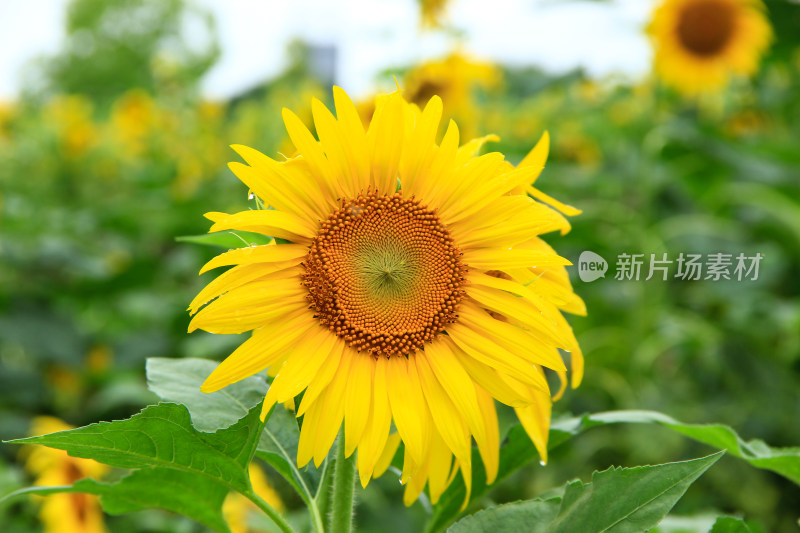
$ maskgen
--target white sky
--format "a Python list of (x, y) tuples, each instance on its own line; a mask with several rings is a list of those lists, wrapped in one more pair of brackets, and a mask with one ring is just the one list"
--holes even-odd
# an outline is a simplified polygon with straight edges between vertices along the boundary
[[(608, 2), (553, 0), (452, 0), (448, 13), (453, 26), (463, 31), (460, 41), (441, 32), (421, 31), (419, 26), (416, 0), (194, 0), (212, 11), (216, 18), (223, 56), (203, 82), (204, 93), (212, 98), (225, 98), (255, 85), (283, 70), (286, 60), (286, 43), (297, 37), (314, 44), (336, 46), (338, 54), (336, 81), (355, 96), (369, 93), (376, 74), (387, 68), (443, 55), (457, 43), (465, 50), (479, 57), (515, 65), (536, 65), (558, 73), (581, 65), (596, 77), (613, 73), (637, 77), (649, 70), (650, 50), (642, 32), (654, 0), (615, 0)], [(21, 68), (33, 57), (58, 50), (64, 34), (62, 27), (67, 0), (0, 0), (0, 99), (12, 99), (19, 90)]]

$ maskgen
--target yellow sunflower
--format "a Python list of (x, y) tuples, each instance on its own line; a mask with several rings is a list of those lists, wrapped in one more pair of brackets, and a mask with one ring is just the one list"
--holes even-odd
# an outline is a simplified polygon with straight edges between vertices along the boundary
[[(223, 505), (223, 515), (230, 528), (232, 533), (255, 533), (261, 529), (253, 530), (248, 526), (248, 515), (252, 512), (257, 512), (258, 508), (253, 502), (243, 495), (237, 492), (231, 492), (226, 498)], [(277, 492), (269, 483), (261, 468), (254, 462), (249, 465), (249, 476), (254, 492), (279, 513), (283, 513), (285, 509), (283, 502)]]
[[(45, 533), (106, 533), (103, 515), (97, 496), (81, 493), (61, 493), (44, 496), (40, 514)], [(32, 446), (26, 461), (26, 468), (38, 476), (35, 484), (42, 486), (59, 486), (70, 485), (85, 477), (99, 478), (107, 471), (108, 467), (92, 460), (72, 457), (68, 455), (66, 451), (39, 446)], [(39, 435), (72, 429), (74, 428), (53, 417), (41, 416), (34, 419), (31, 434)]]
[(476, 442), (491, 483), (498, 471), (499, 438), (495, 400), (513, 407), (544, 460), (552, 399), (544, 369), (556, 371), (564, 388), (566, 367), (559, 349), (571, 352), (572, 386), (579, 384), (584, 360), (571, 329), (560, 312), (585, 313), (584, 303), (573, 292), (563, 265), (569, 264), (538, 236), (554, 230), (569, 231), (569, 223), (554, 207), (566, 214), (579, 213), (531, 186), (545, 165), (549, 144), (546, 134), (516, 169), (499, 152), (476, 156), (486, 138), (459, 145), (459, 129), (452, 120), (437, 144), (443, 101), (434, 95), (423, 110), (407, 102), (399, 91), (377, 98), (375, 113), (366, 131), (349, 96), (336, 86), (334, 96), (337, 118), (317, 99), (311, 105), (318, 141), (294, 113), (284, 109), (283, 118), (298, 155), (280, 163), (245, 145), (232, 146), (248, 164), (230, 163), (231, 170), (271, 209), (205, 215), (214, 222), (211, 231), (238, 230), (258, 232), (278, 238), (281, 243), (230, 250), (209, 261), (200, 272), (234, 264), (199, 293), (188, 308), (194, 315), (188, 331), (200, 328), (215, 333), (254, 333), (206, 379), (201, 390), (210, 393), (267, 368), (274, 378), (263, 405), (263, 412), (304, 392), (296, 414), (303, 417), (297, 460), (299, 466), (322, 463), (343, 424), (346, 456), (358, 449), (357, 464), (362, 486), (386, 468), (401, 439), (406, 444), (402, 480), (406, 485), (405, 502), (411, 504), (427, 484), (434, 503), (460, 468), (469, 491), (472, 465), (471, 442)]
[(421, 24), (423, 27), (432, 28), (437, 28), (442, 26), (442, 19), (444, 18), (447, 8), (448, 0), (418, 0), (420, 8)]
[(437, 95), (441, 97), (444, 103), (444, 117), (456, 120), (459, 124), (461, 136), (469, 138), (477, 134), (479, 114), (475, 99), (476, 89), (489, 90), (498, 86), (501, 79), (501, 71), (490, 63), (479, 61), (461, 52), (454, 52), (443, 58), (422, 63), (409, 70), (405, 77), (405, 96), (408, 101), (424, 108), (432, 96)]
[(654, 12), (648, 31), (655, 50), (654, 62), (656, 73), (668, 84), (689, 95), (720, 89), (726, 85), (731, 75), (751, 76), (757, 69), (760, 60), (772, 39), (772, 31), (761, 0), (665, 0)]

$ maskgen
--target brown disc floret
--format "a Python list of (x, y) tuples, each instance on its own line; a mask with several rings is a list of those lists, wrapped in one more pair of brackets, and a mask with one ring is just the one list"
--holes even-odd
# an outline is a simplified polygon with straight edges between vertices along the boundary
[(698, 56), (712, 56), (720, 53), (730, 40), (735, 30), (736, 21), (733, 7), (727, 0), (701, 0), (687, 4), (680, 12), (677, 27), (677, 34), (680, 41), (686, 49)]
[(456, 320), (457, 307), (464, 294), (465, 268), (461, 260), (461, 253), (435, 213), (414, 199), (404, 199), (401, 194), (383, 195), (368, 191), (346, 202), (324, 222), (311, 244), (304, 264), (303, 285), (307, 288), (309, 301), (319, 320), (354, 348), (385, 356), (408, 354), (418, 350)]

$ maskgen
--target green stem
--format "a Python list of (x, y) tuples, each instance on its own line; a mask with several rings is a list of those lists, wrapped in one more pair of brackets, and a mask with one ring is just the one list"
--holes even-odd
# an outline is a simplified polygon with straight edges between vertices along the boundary
[(296, 533), (288, 523), (274, 508), (253, 492), (243, 494), (259, 507), (284, 533)]
[(325, 528), (322, 520), (322, 516), (329, 516), (329, 511), (332, 487), (333, 469), (334, 459), (325, 460), (316, 494), (311, 501), (312, 503), (312, 514), (314, 525), (314, 533), (325, 533)]
[(355, 472), (354, 456), (345, 459), (345, 447), (344, 436), (340, 435), (338, 441), (336, 462), (334, 467), (333, 496), (330, 519), (330, 531), (337, 533), (348, 533), (352, 532), (353, 518)]

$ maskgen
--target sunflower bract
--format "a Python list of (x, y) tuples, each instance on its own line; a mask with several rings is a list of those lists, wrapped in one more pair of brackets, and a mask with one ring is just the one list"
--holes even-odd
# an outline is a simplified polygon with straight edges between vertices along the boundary
[(570, 230), (562, 213), (576, 214), (580, 211), (556, 201), (533, 187), (548, 155), (547, 133), (516, 169), (500, 153), (477, 154), (488, 137), (460, 145), (458, 126), (451, 121), (439, 142), (442, 100), (434, 95), (423, 109), (405, 101), (400, 91), (377, 98), (374, 115), (366, 131), (350, 98), (338, 87), (334, 89), (336, 117), (318, 100), (311, 105), (318, 141), (292, 112), (283, 110), (288, 133), (300, 155), (280, 163), (248, 147), (233, 146), (247, 164), (231, 163), (231, 169), (271, 209), (208, 215), (215, 223), (211, 228), (261, 232), (290, 242), (231, 250), (212, 260), (204, 269), (233, 266), (202, 291), (189, 307), (194, 314), (189, 328), (221, 333), (254, 333), (207, 378), (202, 390), (212, 392), (267, 368), (274, 377), (262, 411), (304, 393), (296, 415), (304, 416), (297, 458), (298, 465), (323, 462), (342, 425), (347, 456), (357, 451), (357, 465), (362, 485), (385, 470), (401, 441), (406, 445), (402, 477), (407, 505), (412, 503), (426, 486), (435, 503), (459, 469), (470, 489), (473, 439), (477, 445), (490, 482), (498, 475), (499, 438), (495, 400), (512, 406), (545, 461), (552, 398), (545, 375), (546, 367), (558, 375), (564, 388), (567, 370), (560, 349), (570, 353), (573, 387), (579, 384), (584, 367), (580, 349), (562, 311), (585, 314), (583, 301), (573, 293), (564, 265), (570, 264), (539, 237), (542, 233)]

